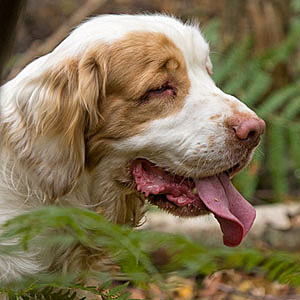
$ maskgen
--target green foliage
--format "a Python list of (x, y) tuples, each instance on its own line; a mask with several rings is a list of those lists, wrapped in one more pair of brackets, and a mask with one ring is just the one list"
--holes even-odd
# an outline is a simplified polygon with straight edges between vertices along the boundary
[[(142, 236), (138, 232), (126, 227), (121, 227), (111, 224), (106, 221), (99, 215), (89, 211), (74, 208), (48, 207), (19, 216), (14, 219), (7, 222), (3, 228), (3, 232), (0, 237), (0, 243), (11, 241), (17, 238), (18, 242), (14, 245), (2, 245), (0, 249), (0, 254), (4, 257), (7, 255), (13, 256), (18, 254), (20, 250), (30, 251), (31, 248), (35, 248), (41, 246), (50, 248), (63, 243), (66, 247), (75, 243), (79, 243), (84, 246), (94, 249), (104, 249), (111, 255), (112, 260), (122, 266), (123, 275), (139, 283), (153, 279), (160, 280), (160, 275), (150, 261), (146, 254)], [(69, 274), (65, 276), (61, 276), (50, 274), (38, 274), (21, 282), (9, 283), (1, 287), (0, 291), (5, 292), (9, 292), (17, 297), (25, 294), (34, 289), (34, 293), (41, 293), (43, 296), (45, 291), (44, 287), (75, 288), (87, 290), (94, 293), (97, 289), (93, 289), (74, 285), (74, 283), (86, 276), (91, 274)], [(109, 293), (97, 292), (105, 299), (128, 299), (128, 293), (121, 293), (123, 288), (109, 288)], [(92, 274), (97, 277), (101, 283), (107, 280), (108, 274)], [(63, 299), (72, 299), (73, 295), (70, 291), (64, 293)], [(53, 292), (53, 298), (48, 299), (56, 299), (56, 292)], [(120, 293), (122, 294), (116, 298), (112, 298)], [(101, 287), (102, 291), (108, 288)], [(148, 238), (154, 234), (149, 233)]]
[[(273, 193), (273, 201), (283, 201), (291, 189), (290, 182), (300, 182), (300, 157), (299, 153), (300, 125), (300, 83), (299, 79), (300, 71), (296, 69), (293, 80), (284, 78), (279, 82), (273, 72), (284, 65), (292, 63), (293, 56), (299, 49), (300, 21), (297, 17), (291, 20), (289, 32), (281, 44), (267, 50), (258, 56), (253, 54), (253, 44), (250, 38), (246, 38), (238, 44), (231, 46), (224, 54), (222, 50), (221, 36), (219, 34), (219, 22), (214, 21), (211, 26), (205, 27), (205, 34), (212, 43), (212, 57), (214, 64), (214, 80), (225, 92), (235, 95), (258, 113), (267, 123), (267, 132), (264, 138), (264, 143), (259, 148), (249, 168), (240, 173), (235, 179), (235, 183), (242, 193), (250, 199), (253, 197), (258, 185), (268, 188), (271, 182)], [(263, 176), (259, 171), (264, 168)]]
[(84, 296), (82, 297), (78, 295), (78, 289), (82, 292), (88, 292), (90, 295), (101, 296), (103, 300), (115, 299), (120, 300), (135, 300), (133, 299), (129, 299), (130, 293), (125, 291), (128, 285), (128, 282), (122, 285), (114, 287), (112, 285), (112, 281), (109, 281), (97, 287), (89, 286), (85, 286), (77, 284), (70, 284), (67, 288), (63, 285), (54, 285), (53, 283), (49, 283), (46, 287), (42, 288), (36, 288), (34, 284), (25, 291), (23, 291), (16, 293), (15, 291), (5, 290), (11, 300), (31, 300), (35, 299), (46, 300), (83, 300), (87, 298)]
[[(150, 231), (133, 230), (110, 223), (94, 212), (74, 208), (58, 207), (46, 207), (17, 217), (7, 222), (4, 226), (4, 230), (0, 237), (0, 242), (13, 240), (18, 242), (13, 246), (9, 247), (9, 255), (13, 256), (21, 250), (30, 251), (32, 246), (37, 247), (51, 247), (62, 241), (55, 236), (60, 235), (67, 240), (95, 249), (99, 248), (109, 254), (113, 262), (121, 267), (121, 272), (118, 276), (146, 288), (149, 283), (154, 282), (162, 286), (164, 276), (170, 272), (176, 271), (185, 276), (196, 275), (207, 275), (224, 268), (239, 268), (248, 271), (260, 269), (266, 272), (271, 280), (277, 279), (281, 282), (286, 282), (300, 286), (300, 257), (292, 254), (273, 252), (264, 252), (256, 250), (240, 248), (236, 249), (226, 248), (208, 249), (187, 237), (169, 234), (154, 233)], [(9, 294), (10, 299), (40, 299), (51, 300), (58, 299), (63, 300), (74, 299), (78, 290), (87, 291), (95, 295), (101, 295), (103, 299), (129, 299), (130, 294), (125, 291), (128, 283), (121, 286), (114, 287), (109, 279), (113, 278), (112, 274), (105, 273), (85, 274), (76, 275), (72, 274), (63, 275), (53, 273), (34, 275), (21, 281), (2, 284), (0, 288), (0, 292), (5, 292)], [(150, 253), (161, 247), (167, 248), (172, 261), (158, 271), (150, 259)], [(99, 287), (88, 287), (78, 284), (83, 277), (91, 275), (98, 279)], [(6, 246), (0, 247), (2, 257), (8, 255)], [(54, 230), (56, 235), (51, 235)]]

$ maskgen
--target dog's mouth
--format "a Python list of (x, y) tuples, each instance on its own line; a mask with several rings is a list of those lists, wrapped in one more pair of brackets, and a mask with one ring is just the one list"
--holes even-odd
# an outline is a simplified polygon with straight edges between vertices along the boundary
[(204, 214), (213, 213), (220, 225), (223, 235), (224, 244), (228, 246), (235, 246), (239, 245), (244, 237), (250, 229), (255, 219), (255, 209), (240, 194), (234, 187), (230, 180), (231, 176), (244, 167), (240, 164), (237, 164), (231, 168), (215, 175), (198, 179), (188, 178), (172, 174), (166, 171), (145, 159), (136, 159), (132, 165), (132, 172), (138, 191), (144, 194), (151, 203), (166, 211), (178, 216), (183, 217), (199, 216)]

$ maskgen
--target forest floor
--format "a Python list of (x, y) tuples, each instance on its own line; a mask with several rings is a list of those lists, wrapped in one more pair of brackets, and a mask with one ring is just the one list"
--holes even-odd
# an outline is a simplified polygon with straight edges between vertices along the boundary
[(145, 291), (138, 288), (130, 287), (129, 290), (133, 299), (171, 300), (300, 300), (300, 288), (297, 289), (285, 284), (280, 284), (277, 282), (271, 282), (260, 274), (254, 273), (248, 274), (235, 270), (225, 270), (214, 273), (214, 274), (203, 279), (191, 278), (184, 278), (173, 275), (166, 279), (166, 284), (170, 287), (167, 292), (163, 290), (156, 285), (152, 285), (149, 290)]

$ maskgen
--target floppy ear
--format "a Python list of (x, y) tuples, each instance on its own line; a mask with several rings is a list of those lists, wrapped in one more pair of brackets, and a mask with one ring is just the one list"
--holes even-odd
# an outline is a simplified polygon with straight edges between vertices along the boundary
[(31, 178), (48, 198), (53, 200), (71, 191), (75, 186), (85, 166), (85, 133), (99, 122), (99, 102), (101, 97), (106, 76), (100, 62), (100, 57), (91, 51), (87, 51), (81, 59), (71, 59), (63, 61), (32, 80), (27, 82), (15, 98), (17, 119), (12, 124), (6, 123), (6, 141), (18, 160), (24, 168), (30, 171)]

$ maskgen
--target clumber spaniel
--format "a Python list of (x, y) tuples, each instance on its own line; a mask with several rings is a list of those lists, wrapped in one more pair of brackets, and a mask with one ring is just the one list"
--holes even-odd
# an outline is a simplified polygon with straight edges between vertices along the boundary
[[(238, 193), (229, 179), (248, 164), (265, 128), (264, 122), (252, 111), (233, 96), (226, 94), (216, 87), (212, 78), (212, 66), (209, 56), (209, 48), (197, 25), (184, 24), (172, 17), (160, 15), (105, 15), (90, 19), (78, 27), (59, 45), (50, 53), (33, 61), (16, 77), (1, 87), (1, 121), (0, 224), (19, 214), (30, 211), (42, 206), (55, 204), (93, 209), (100, 212), (112, 222), (137, 226), (142, 218), (145, 199), (165, 210), (178, 216), (187, 217), (213, 213), (220, 225), (227, 246), (237, 246), (249, 230), (255, 218), (255, 209)], [(77, 244), (67, 250), (63, 246), (48, 253), (46, 249), (32, 249), (15, 257), (0, 257), (0, 281), (7, 281), (31, 274), (57, 269), (77, 271), (85, 266), (91, 252)]]

